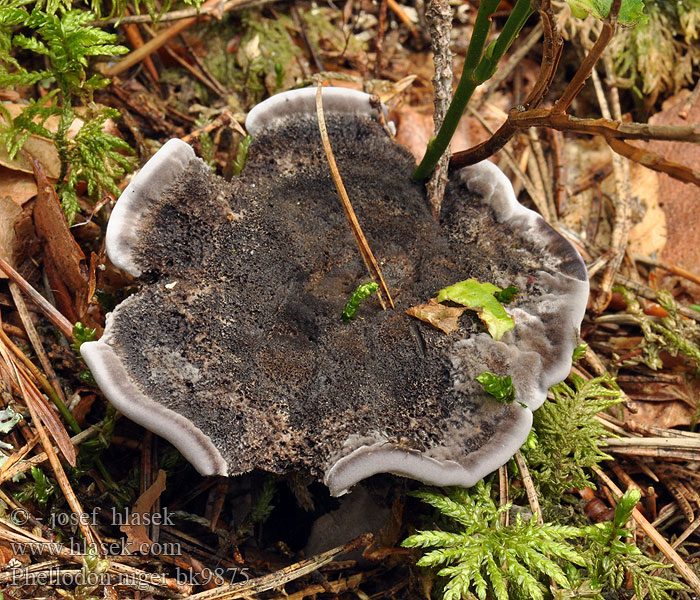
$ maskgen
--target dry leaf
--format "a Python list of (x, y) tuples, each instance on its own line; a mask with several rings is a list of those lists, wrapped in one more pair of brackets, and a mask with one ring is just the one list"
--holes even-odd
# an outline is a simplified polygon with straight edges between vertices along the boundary
[[(60, 162), (56, 148), (52, 140), (32, 134), (24, 144), (22, 150), (11, 160), (4, 146), (0, 143), (0, 165), (16, 171), (33, 174), (33, 169), (30, 156), (39, 160), (49, 180), (57, 180), (60, 175)], [(3, 105), (13, 119), (26, 108), (26, 104), (11, 104), (7, 103)], [(72, 139), (83, 125), (83, 121), (76, 118), (68, 129), (67, 138)], [(59, 116), (52, 116), (45, 122), (44, 127), (51, 132), (56, 132), (59, 124)], [(5, 120), (0, 114), (0, 123), (5, 124)]]
[(439, 303), (434, 299), (430, 299), (429, 303), (415, 306), (405, 310), (407, 314), (430, 324), (447, 334), (451, 333), (459, 328), (458, 319), (467, 308), (447, 306)]
[[(9, 264), (14, 265), (16, 236), (14, 226), (16, 221), (23, 210), (12, 199), (0, 195), (0, 254)], [(5, 274), (0, 272), (0, 278), (6, 278)]]
[[(663, 250), (666, 244), (667, 236), (666, 216), (659, 204), (659, 174), (641, 165), (630, 162), (630, 187), (631, 213), (633, 226), (630, 232), (628, 249), (632, 252), (645, 256), (655, 256)], [(608, 177), (601, 187), (602, 191), (614, 197), (615, 191), (614, 177)]]
[(39, 165), (35, 173), (38, 190), (37, 199), (34, 205), (34, 221), (38, 237), (44, 238), (44, 261), (47, 275), (55, 294), (59, 310), (70, 320), (74, 322), (81, 318), (86, 308), (88, 281), (88, 271), (84, 254), (72, 236), (54, 189), (45, 176)]
[(143, 552), (153, 544), (149, 537), (148, 537), (145, 524), (151, 521), (149, 514), (151, 508), (158, 499), (166, 487), (166, 472), (162, 469), (158, 471), (158, 475), (155, 482), (138, 498), (129, 514), (129, 523), (120, 526), (120, 530), (127, 535), (127, 542), (125, 545), (125, 552), (132, 553), (137, 551)]
[(37, 190), (35, 179), (33, 175), (4, 167), (0, 167), (0, 197), (9, 197), (18, 205), (22, 205), (35, 196), (36, 196)]
[[(693, 185), (685, 184), (664, 174), (659, 174), (659, 192), (660, 204), (668, 219), (668, 241), (660, 258), (696, 273), (700, 273), (700, 214), (700, 188)], [(659, 154), (667, 159), (687, 166), (696, 170), (700, 169), (700, 147), (696, 144), (690, 144), (677, 141), (652, 141), (647, 146), (648, 150)], [(674, 125), (687, 126), (700, 121), (700, 97), (692, 104), (686, 119), (679, 116), (686, 101), (682, 96), (677, 98), (676, 104), (658, 113), (649, 119), (649, 123), (656, 125)]]

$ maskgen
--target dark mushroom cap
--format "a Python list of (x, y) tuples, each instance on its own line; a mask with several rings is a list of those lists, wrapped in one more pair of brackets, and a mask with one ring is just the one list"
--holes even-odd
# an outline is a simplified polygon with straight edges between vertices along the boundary
[[(141, 279), (144, 287), (113, 310), (100, 341), (83, 344), (81, 351), (101, 389), (123, 414), (171, 441), (202, 474), (235, 475), (256, 468), (277, 472), (300, 468), (323, 478), (335, 496), (374, 473), (391, 472), (431, 484), (469, 486), (507, 461), (529, 435), (533, 412), (545, 399), (548, 388), (566, 377), (589, 293), (585, 267), (576, 250), (536, 214), (517, 203), (511, 185), (498, 168), (486, 161), (452, 175), (438, 224), (430, 217), (423, 186), (412, 181), (413, 158), (392, 140), (379, 123), (367, 95), (333, 88), (324, 91), (324, 106), (330, 139), (345, 186), (396, 303), (396, 310), (382, 311), (375, 295), (363, 302), (353, 323), (341, 322), (340, 315), (352, 290), (369, 279), (341, 208), (320, 143), (313, 88), (276, 95), (251, 111), (246, 125), (254, 137), (245, 171), (229, 183), (215, 176), (185, 143), (171, 139), (136, 176), (115, 207), (106, 235), (110, 260)], [(468, 278), (521, 290), (508, 309), (516, 326), (496, 342), (469, 310), (460, 319), (460, 329), (449, 336), (405, 314), (407, 308), (427, 302), (439, 289)], [(474, 378), (485, 370), (512, 376), (517, 402), (503, 405), (486, 394)]]

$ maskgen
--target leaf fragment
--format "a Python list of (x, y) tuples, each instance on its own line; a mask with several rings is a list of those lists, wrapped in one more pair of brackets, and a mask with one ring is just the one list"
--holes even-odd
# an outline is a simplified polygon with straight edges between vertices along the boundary
[[(586, 18), (589, 13), (599, 19), (604, 19), (608, 17), (613, 0), (568, 0), (573, 15), (578, 18)], [(637, 23), (646, 23), (648, 17), (644, 12), (644, 4), (643, 0), (622, 0), (621, 7), (618, 16), (618, 23), (625, 25), (634, 25)]]
[(495, 294), (496, 299), (503, 304), (508, 304), (512, 302), (515, 297), (519, 292), (518, 288), (514, 286), (508, 286), (508, 287)]
[(417, 305), (410, 308), (406, 311), (407, 314), (430, 324), (447, 334), (451, 333), (459, 328), (458, 319), (468, 307), (454, 307), (441, 304), (433, 298), (426, 304)]
[(488, 282), (482, 283), (474, 279), (468, 279), (442, 289), (438, 294), (437, 301), (442, 302), (448, 300), (474, 310), (485, 325), (493, 338), (498, 341), (509, 330), (514, 328), (514, 322), (494, 295), (504, 290)]

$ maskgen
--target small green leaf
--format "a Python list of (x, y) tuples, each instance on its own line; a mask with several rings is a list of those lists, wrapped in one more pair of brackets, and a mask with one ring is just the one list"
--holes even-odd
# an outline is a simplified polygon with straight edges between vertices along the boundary
[(514, 286), (510, 286), (495, 294), (496, 299), (503, 304), (508, 304), (512, 302), (515, 296), (520, 291)]
[(515, 389), (512, 383), (511, 376), (500, 376), (488, 371), (476, 376), (477, 381), (481, 384), (485, 391), (499, 401), (505, 403), (512, 403), (515, 399)]
[(348, 322), (354, 320), (360, 303), (373, 293), (378, 290), (378, 284), (375, 282), (369, 282), (364, 284), (359, 285), (348, 301), (342, 313), (341, 317), (343, 321)]
[(700, 305), (694, 304), (690, 304), (689, 307), (694, 310), (698, 312), (700, 312)]
[[(584, 18), (589, 14), (599, 19), (604, 19), (608, 17), (613, 0), (568, 0), (573, 15), (578, 18)], [(644, 13), (644, 4), (643, 0), (622, 0), (621, 7), (618, 16), (619, 23), (626, 25), (633, 25), (637, 23), (646, 23), (648, 17)]]
[(500, 302), (493, 295), (502, 292), (502, 289), (490, 283), (481, 283), (474, 279), (468, 279), (442, 289), (438, 294), (437, 301), (442, 302), (448, 300), (464, 306), (475, 311), (486, 326), (492, 337), (496, 340), (500, 340), (504, 333), (514, 328), (514, 320), (508, 316)]
[(628, 489), (619, 500), (614, 512), (613, 524), (617, 527), (622, 527), (628, 522), (634, 509), (641, 499), (641, 492), (637, 489)]

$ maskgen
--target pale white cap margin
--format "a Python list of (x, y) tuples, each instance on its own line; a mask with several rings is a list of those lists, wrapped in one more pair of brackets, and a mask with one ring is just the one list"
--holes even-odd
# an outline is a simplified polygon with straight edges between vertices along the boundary
[[(246, 131), (254, 137), (267, 128), (275, 126), (288, 117), (301, 114), (316, 115), (316, 96), (317, 90), (314, 86), (287, 91), (276, 95), (255, 106), (248, 114), (245, 123)], [(355, 90), (338, 87), (324, 87), (322, 91), (324, 113), (342, 114), (373, 117), (377, 115), (377, 111), (371, 106), (369, 94)], [(382, 108), (386, 117), (386, 107)]]
[(109, 344), (111, 321), (111, 313), (107, 318), (107, 322), (104, 335), (99, 341), (86, 342), (81, 345), (80, 352), (100, 388), (114, 406), (128, 418), (171, 442), (194, 467), (201, 475), (227, 475), (228, 465), (209, 437), (185, 417), (152, 400), (137, 387), (124, 367), (122, 361)]
[(464, 465), (449, 459), (432, 457), (429, 452), (402, 448), (386, 439), (363, 445), (334, 462), (325, 472), (324, 481), (332, 496), (340, 496), (348, 492), (350, 488), (360, 481), (380, 473), (389, 473), (414, 479), (428, 485), (471, 487), (484, 477), (494, 471), (507, 462), (524, 443), (531, 429), (533, 416), (531, 411), (519, 405), (513, 405), (516, 421), (506, 434), (497, 434), (488, 444), (477, 451), (464, 456)]
[(138, 226), (140, 221), (152, 202), (170, 187), (192, 159), (196, 158), (194, 151), (188, 144), (179, 139), (175, 138), (168, 141), (158, 151), (134, 177), (128, 186), (122, 193), (113, 210), (108, 223), (105, 239), (105, 245), (108, 256), (114, 265), (138, 278), (143, 272), (135, 260), (133, 250), (139, 237)]

